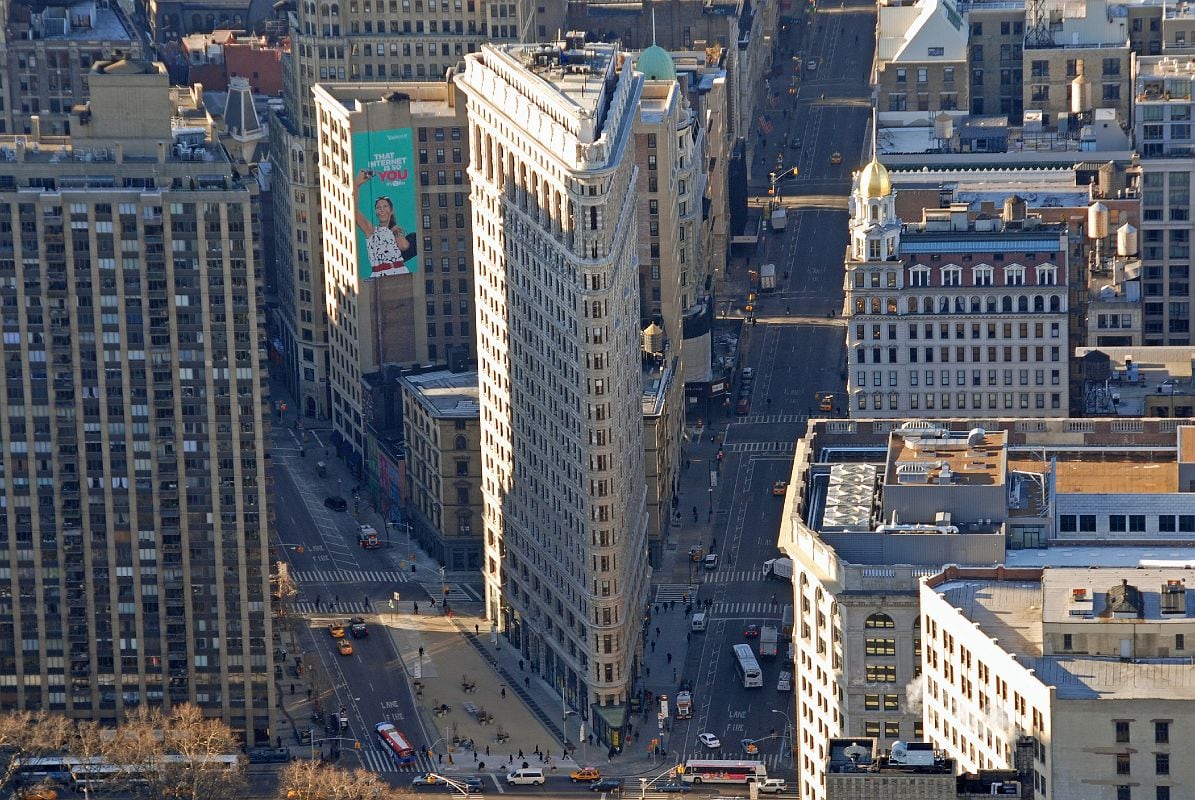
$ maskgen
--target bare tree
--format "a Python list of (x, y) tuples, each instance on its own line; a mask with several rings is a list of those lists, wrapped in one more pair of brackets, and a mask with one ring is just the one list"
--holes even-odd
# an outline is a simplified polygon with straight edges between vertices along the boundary
[(280, 775), (277, 797), (281, 800), (368, 800), (393, 795), (394, 791), (375, 774), (359, 768), (346, 769), (314, 761), (305, 760), (293, 762), (283, 769)]
[(184, 703), (166, 713), (158, 709), (142, 707), (133, 712), (115, 732), (107, 755), (112, 762), (128, 766), (124, 787), (135, 795), (148, 798), (176, 798), (180, 800), (234, 800), (243, 797), (246, 786), (245, 776), (238, 758), (235, 764), (222, 757), (239, 752), (239, 742), (231, 729), (220, 720), (206, 718), (198, 707)]
[(70, 741), (73, 725), (66, 716), (42, 711), (30, 711), (20, 710), (0, 714), (0, 766), (0, 793), (12, 782), (17, 775), (22, 760), (62, 752)]

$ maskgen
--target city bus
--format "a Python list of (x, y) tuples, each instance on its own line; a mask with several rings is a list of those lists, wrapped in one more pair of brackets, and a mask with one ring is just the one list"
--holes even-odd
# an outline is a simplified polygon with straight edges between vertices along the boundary
[(707, 783), (761, 783), (767, 779), (766, 765), (759, 761), (731, 760), (711, 760), (691, 759), (685, 762), (681, 776), (684, 782), (696, 784)]
[(48, 782), (63, 784), (70, 783), (72, 772), (79, 764), (84, 763), (79, 758), (68, 756), (43, 756), (39, 757), (19, 757), (15, 759), (14, 770), (14, 780), (19, 783), (26, 784), (38, 784)]
[(745, 688), (763, 688), (763, 678), (761, 669), (749, 644), (735, 644), (733, 648), (735, 659), (735, 669)]
[(37, 784), (51, 782), (61, 785), (70, 785), (74, 791), (86, 791), (110, 788), (127, 784), (146, 783), (145, 773), (158, 769), (167, 769), (181, 765), (194, 764), (208, 768), (235, 769), (239, 761), (238, 755), (220, 755), (213, 754), (201, 756), (165, 755), (155, 762), (129, 765), (113, 764), (101, 757), (80, 758), (71, 756), (47, 756), (16, 759), (15, 779), (22, 784)]
[(382, 722), (375, 725), (375, 729), (382, 743), (401, 764), (408, 764), (415, 761), (415, 751), (404, 735), (395, 728), (391, 723)]

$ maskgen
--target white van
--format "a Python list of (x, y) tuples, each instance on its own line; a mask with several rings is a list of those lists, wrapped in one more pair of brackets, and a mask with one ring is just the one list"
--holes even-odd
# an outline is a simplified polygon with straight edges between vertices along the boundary
[(777, 685), (777, 691), (784, 692), (788, 692), (792, 691), (792, 676), (791, 672), (783, 671), (779, 673)]
[(705, 556), (703, 560), (703, 567), (707, 570), (712, 570), (717, 568), (719, 558), (717, 553), (710, 553)]
[(707, 614), (704, 612), (698, 612), (693, 614), (691, 622), (691, 630), (695, 632), (705, 632), (707, 625)]
[(508, 785), (543, 785), (545, 781), (545, 776), (543, 770), (539, 768), (524, 768), (509, 772), (506, 776), (506, 781)]

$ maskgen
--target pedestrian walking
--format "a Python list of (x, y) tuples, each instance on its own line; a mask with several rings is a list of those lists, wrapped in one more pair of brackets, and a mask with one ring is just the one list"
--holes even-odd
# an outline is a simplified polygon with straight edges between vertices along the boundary
[(661, 629), (658, 627), (655, 628), (655, 633), (657, 638), (659, 637), (661, 633)]
[(317, 610), (319, 610), (321, 597), (318, 593), (315, 598), (315, 605)]
[(691, 641), (691, 632), (687, 632), (686, 635), (686, 639), (687, 643)]
[(477, 624), (475, 624), (475, 635), (479, 635), (479, 625)]
[(442, 765), (443, 759), (443, 754), (437, 754), (437, 762)]
[(524, 754), (522, 750), (520, 749), (518, 752), (518, 756), (521, 760), (522, 759), (524, 758)]
[(519, 663), (519, 667), (520, 671), (524, 670), (524, 660), (520, 659), (518, 663)]
[(504, 700), (506, 697), (506, 689), (504, 685), (501, 689), (501, 696)]
[(488, 757), (490, 754), (490, 747), (488, 746), (487, 745), (485, 749), (485, 753)]
[(509, 763), (513, 765), (514, 759), (513, 755), (510, 755), (509, 758)]
[(414, 614), (419, 614), (419, 606), (418, 602), (413, 603)]
[(529, 677), (525, 677), (525, 685), (528, 690), (530, 685), (530, 681)]
[(655, 641), (650, 642), (651, 650), (654, 654), (656, 646), (656, 645)]
[(672, 660), (672, 655), (669, 651), (666, 655), (667, 663), (671, 664)]
[(334, 599), (333, 602), (334, 604), (338, 604), (339, 600), (338, 599), (338, 595), (334, 595)]

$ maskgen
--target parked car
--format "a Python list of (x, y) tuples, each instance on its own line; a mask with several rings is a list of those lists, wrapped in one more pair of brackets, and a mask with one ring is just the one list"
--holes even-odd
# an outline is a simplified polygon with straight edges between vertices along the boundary
[(715, 734), (704, 732), (699, 734), (698, 739), (701, 744), (710, 749), (718, 749), (722, 746), (720, 740)]
[(329, 509), (338, 512), (343, 512), (347, 510), (347, 503), (344, 498), (337, 496), (330, 496), (325, 498), (324, 502), (324, 506)]

